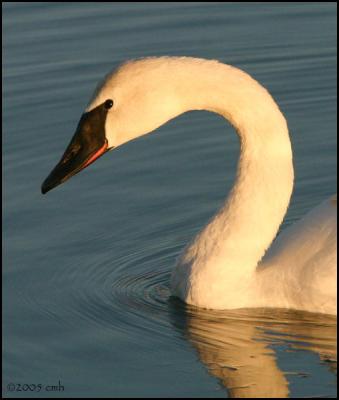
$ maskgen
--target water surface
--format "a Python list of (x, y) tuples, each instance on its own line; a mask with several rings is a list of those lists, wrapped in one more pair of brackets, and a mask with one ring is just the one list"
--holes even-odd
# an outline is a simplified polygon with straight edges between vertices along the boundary
[[(4, 346), (3, 395), (7, 397), (129, 397), (218, 397), (273, 396), (282, 397), (336, 397), (335, 318), (285, 310), (246, 310), (227, 312), (198, 311), (169, 297), (168, 279), (176, 258), (189, 239), (203, 226), (218, 208), (232, 186), (239, 149), (237, 138), (231, 127), (219, 117), (206, 112), (194, 112), (183, 115), (159, 129), (156, 134), (143, 137), (106, 155), (90, 167), (46, 196), (40, 195), (40, 185), (61, 155), (98, 80), (123, 60), (151, 55), (184, 55), (218, 59), (246, 70), (270, 90), (288, 120), (294, 152), (296, 185), (283, 229), (336, 190), (336, 5), (332, 3), (207, 3), (3, 3), (3, 156), (4, 176), (3, 219), (3, 298)], [(26, 390), (10, 392), (11, 384), (42, 384), (41, 392)], [(57, 387), (46, 395), (46, 385)], [(64, 390), (56, 391), (59, 380)]]

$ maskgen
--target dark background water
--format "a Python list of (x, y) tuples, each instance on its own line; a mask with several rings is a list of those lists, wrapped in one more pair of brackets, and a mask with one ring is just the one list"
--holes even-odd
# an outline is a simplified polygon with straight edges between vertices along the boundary
[[(3, 3), (3, 158), (4, 176), (3, 215), (3, 395), (7, 397), (66, 396), (126, 397), (131, 396), (238, 397), (242, 394), (232, 384), (232, 368), (237, 365), (236, 382), (262, 395), (265, 386), (271, 394), (298, 396), (336, 396), (335, 319), (329, 317), (279, 311), (212, 313), (197, 312), (169, 299), (168, 278), (176, 257), (187, 242), (207, 221), (221, 204), (233, 182), (239, 149), (236, 136), (220, 117), (204, 112), (188, 113), (160, 128), (156, 134), (143, 137), (110, 153), (67, 183), (46, 196), (40, 195), (40, 185), (61, 155), (98, 80), (125, 59), (156, 55), (183, 55), (218, 59), (246, 70), (270, 90), (288, 120), (293, 147), (296, 176), (295, 190), (283, 227), (287, 226), (336, 190), (336, 3), (96, 3)], [(43, 384), (40, 394), (25, 387), (11, 393), (11, 384)], [(65, 391), (46, 393), (46, 385), (57, 385), (59, 380)], [(255, 364), (245, 356), (254, 353)]]

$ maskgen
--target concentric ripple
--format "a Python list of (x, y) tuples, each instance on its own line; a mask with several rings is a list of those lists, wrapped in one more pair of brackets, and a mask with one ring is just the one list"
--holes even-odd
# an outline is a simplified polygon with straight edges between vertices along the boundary
[[(186, 305), (170, 296), (169, 283), (170, 271), (183, 245), (154, 239), (151, 247), (135, 246), (133, 253), (124, 248), (113, 259), (111, 247), (97, 249), (90, 258), (83, 253), (68, 257), (69, 263), (62, 266), (52, 276), (46, 287), (50, 301), (47, 305), (39, 303), (40, 294), (26, 299), (34, 309), (43, 312), (45, 318), (58, 322), (64, 332), (68, 327), (72, 337), (77, 339), (77, 351), (85, 358), (89, 348), (96, 354), (100, 348), (110, 348), (111, 358), (116, 354), (115, 344), (117, 340), (124, 350), (123, 357), (134, 357), (133, 349), (129, 355), (127, 349), (135, 348), (139, 357), (150, 358), (150, 343), (158, 351), (165, 351), (170, 346), (178, 351), (186, 349), (201, 363), (206, 367), (211, 376), (219, 380), (232, 397), (251, 397), (253, 391), (267, 397), (277, 392), (282, 397), (287, 397), (295, 375), (315, 379), (312, 368), (302, 370), (285, 371), (279, 367), (279, 361), (294, 357), (295, 352), (306, 352), (312, 355), (314, 362), (331, 372), (327, 385), (330, 394), (332, 384), (330, 376), (336, 373), (336, 321), (334, 317), (288, 310), (269, 309), (221, 311), (204, 310)], [(176, 357), (170, 358), (164, 363), (177, 363)], [(63, 353), (67, 359), (68, 351), (74, 352), (73, 348)], [(90, 248), (96, 248), (94, 240)], [(249, 379), (252, 383), (248, 386)]]
[[(102, 254), (96, 254), (95, 263), (90, 264), (93, 258), (66, 266), (58, 270), (49, 284), (50, 288), (55, 287), (64, 288), (64, 300), (61, 311), (59, 302), (58, 307), (63, 316), (65, 324), (78, 325), (81, 321), (87, 324), (95, 324), (98, 329), (108, 329), (122, 334), (132, 340), (137, 340), (140, 344), (140, 338), (147, 333), (157, 337), (173, 335), (168, 316), (170, 292), (168, 287), (171, 268), (179, 251), (178, 246), (168, 247), (163, 246), (150, 254), (150, 250), (140, 250), (113, 259), (109, 248)], [(53, 315), (49, 309), (48, 316)]]

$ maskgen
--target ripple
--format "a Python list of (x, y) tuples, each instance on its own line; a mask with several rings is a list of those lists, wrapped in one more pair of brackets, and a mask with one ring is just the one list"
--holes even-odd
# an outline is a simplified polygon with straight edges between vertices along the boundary
[(60, 288), (55, 297), (60, 297), (60, 289), (63, 293), (63, 301), (56, 304), (38, 304), (33, 299), (31, 302), (33, 306), (43, 312), (47, 318), (52, 318), (65, 325), (78, 326), (86, 325), (86, 330), (92, 325), (97, 332), (107, 330), (112, 333), (123, 335), (131, 341), (141, 344), (145, 335), (152, 335), (157, 340), (163, 341), (173, 334), (168, 316), (169, 312), (168, 304), (170, 293), (168, 286), (170, 267), (176, 257), (177, 247), (165, 247), (165, 243), (155, 251), (141, 249), (130, 254), (111, 259), (110, 249), (106, 249), (104, 253), (96, 254), (95, 263), (89, 264), (93, 258), (79, 260), (75, 263), (71, 256), (71, 265), (66, 265), (58, 269), (48, 284), (51, 299), (56, 288)]

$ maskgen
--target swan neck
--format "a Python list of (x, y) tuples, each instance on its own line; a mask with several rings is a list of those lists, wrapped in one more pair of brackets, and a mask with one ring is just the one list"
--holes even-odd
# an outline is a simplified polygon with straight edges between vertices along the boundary
[[(220, 114), (233, 125), (240, 139), (240, 154), (234, 186), (220, 209), (185, 250), (179, 260), (178, 265), (187, 267), (201, 277), (198, 282), (203, 282), (206, 275), (206, 281), (212, 282), (216, 291), (220, 281), (220, 289), (224, 292), (229, 288), (231, 294), (236, 290), (245, 290), (259, 262), (276, 235), (287, 209), (293, 188), (293, 170), (291, 146), (286, 121), (272, 97), (262, 86), (242, 71), (226, 66), (222, 68), (218, 66), (213, 74), (197, 76), (194, 83), (187, 86), (188, 79), (182, 93), (185, 100), (187, 109), (203, 109)], [(191, 302), (195, 304), (200, 300), (196, 299)], [(207, 292), (211, 289), (199, 288)], [(211, 298), (217, 298), (216, 292)], [(200, 285), (195, 285), (197, 291)], [(226, 295), (220, 293), (221, 298)]]

